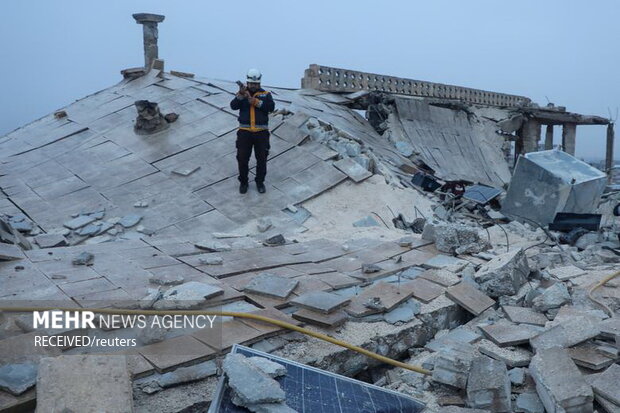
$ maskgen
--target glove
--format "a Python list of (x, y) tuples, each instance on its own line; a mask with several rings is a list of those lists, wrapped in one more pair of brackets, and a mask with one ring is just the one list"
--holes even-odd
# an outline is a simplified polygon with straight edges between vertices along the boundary
[(250, 101), (251, 105), (255, 107), (259, 107), (262, 103), (259, 98), (251, 98)]

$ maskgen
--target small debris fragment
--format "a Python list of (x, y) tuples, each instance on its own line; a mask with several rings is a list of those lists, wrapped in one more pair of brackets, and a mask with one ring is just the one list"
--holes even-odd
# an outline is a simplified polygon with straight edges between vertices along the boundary
[(88, 266), (93, 264), (94, 259), (94, 255), (92, 253), (86, 252), (82, 252), (72, 260), (72, 264), (75, 265), (84, 265)]
[(257, 228), (260, 233), (265, 232), (273, 226), (272, 222), (270, 218), (264, 217), (259, 219), (257, 224)]
[(282, 234), (278, 234), (268, 239), (263, 241), (263, 245), (268, 246), (279, 246), (284, 245), (286, 244), (286, 240)]

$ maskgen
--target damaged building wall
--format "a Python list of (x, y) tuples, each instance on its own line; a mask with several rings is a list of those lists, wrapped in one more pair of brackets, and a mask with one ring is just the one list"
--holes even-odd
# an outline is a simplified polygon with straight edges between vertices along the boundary
[(403, 132), (404, 136), (393, 136), (392, 140), (405, 140), (412, 146), (414, 151), (427, 165), (433, 169), (438, 177), (445, 180), (464, 180), (502, 187), (510, 181), (510, 171), (502, 150), (504, 140), (496, 133), (497, 127), (496, 123), (464, 111), (435, 106), (422, 100), (397, 97), (395, 101), (396, 112), (389, 133), (396, 135)]

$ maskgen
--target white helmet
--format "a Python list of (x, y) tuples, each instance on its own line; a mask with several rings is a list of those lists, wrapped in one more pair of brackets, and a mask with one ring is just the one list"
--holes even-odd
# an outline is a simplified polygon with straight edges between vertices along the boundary
[(247, 82), (255, 83), (259, 83), (261, 82), (261, 78), (262, 76), (259, 70), (255, 68), (252, 68), (248, 70), (247, 75), (247, 79), (246, 77)]

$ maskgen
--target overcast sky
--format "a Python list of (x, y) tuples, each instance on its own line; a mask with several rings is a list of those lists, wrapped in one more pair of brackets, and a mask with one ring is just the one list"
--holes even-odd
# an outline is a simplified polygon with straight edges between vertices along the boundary
[[(159, 1), (14, 0), (2, 2), (0, 61), (0, 136), (73, 101), (121, 81), (120, 69), (143, 65), (141, 28), (130, 15), (136, 12), (163, 13), (167, 18), (160, 26), (159, 50), (168, 70), (188, 71), (204, 76), (230, 80), (242, 79), (248, 67), (261, 68), (264, 84), (298, 88), (305, 68), (312, 63), (524, 95), (543, 105), (549, 100), (572, 111), (609, 117), (609, 109), (615, 115), (620, 103), (620, 27), (618, 20), (620, 1), (533, 0), (511, 1), (454, 0), (450, 1), (322, 1), (204, 1)], [(577, 156), (604, 158), (605, 127), (583, 126), (578, 128)], [(616, 145), (615, 158), (620, 158), (620, 142)], [(562, 132), (556, 127), (556, 142)]]

